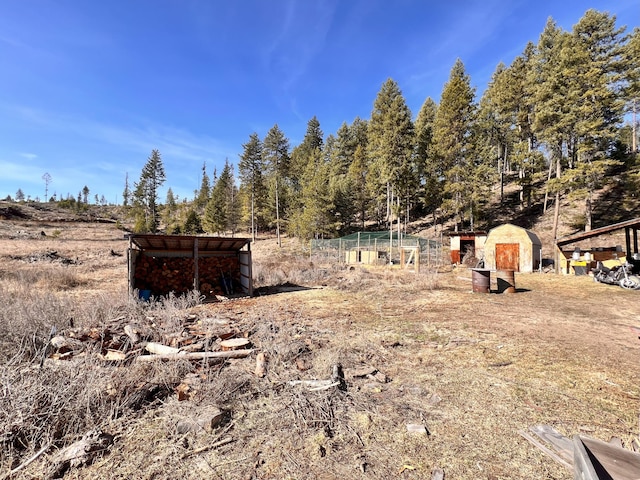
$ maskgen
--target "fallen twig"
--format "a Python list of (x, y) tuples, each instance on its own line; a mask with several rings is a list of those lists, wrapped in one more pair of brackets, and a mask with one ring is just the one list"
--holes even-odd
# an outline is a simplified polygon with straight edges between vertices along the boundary
[(198, 454), (206, 451), (212, 449), (214, 449), (232, 442), (234, 438), (230, 437), (226, 437), (221, 440), (212, 444), (208, 445), (186, 453), (180, 457), (184, 460), (190, 456)]
[(20, 465), (9, 472), (0, 478), (0, 480), (6, 480), (21, 470), (25, 468), (34, 461), (47, 451), (51, 445), (51, 442), (44, 446), (44, 447), (31, 457)]

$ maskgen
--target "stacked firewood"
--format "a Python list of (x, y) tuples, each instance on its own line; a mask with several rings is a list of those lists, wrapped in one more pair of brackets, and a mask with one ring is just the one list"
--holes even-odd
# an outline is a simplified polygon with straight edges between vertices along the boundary
[(240, 288), (239, 273), (240, 275), (239, 259), (235, 256), (219, 257), (207, 257), (199, 258), (199, 289), (205, 296), (213, 296), (220, 295), (227, 296), (235, 293), (239, 293)]
[[(176, 257), (145, 257), (140, 258), (136, 263), (134, 277), (134, 288), (141, 290), (150, 290), (153, 295), (162, 296), (170, 293), (181, 294), (192, 290), (194, 286), (194, 262), (192, 258)], [(233, 256), (216, 256), (198, 258), (199, 284), (199, 289), (205, 296), (230, 295), (239, 290), (239, 262), (237, 257)]]

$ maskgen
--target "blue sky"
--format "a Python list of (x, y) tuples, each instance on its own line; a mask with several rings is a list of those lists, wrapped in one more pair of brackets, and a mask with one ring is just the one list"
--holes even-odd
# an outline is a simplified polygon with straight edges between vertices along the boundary
[(626, 25), (629, 31), (640, 24), (639, 0), (527, 0), (437, 1), (423, 0), (111, 0), (1, 0), (0, 9), (0, 199), (22, 189), (26, 196), (45, 198), (44, 173), (50, 173), (49, 195), (75, 195), (86, 185), (91, 197), (104, 195), (108, 202), (121, 202), (127, 172), (132, 186), (153, 148), (160, 150), (168, 179), (160, 193), (162, 202), (168, 186), (181, 198), (191, 197), (198, 186), (203, 161), (209, 173), (222, 168), (226, 158), (235, 165), (250, 134), (255, 131), (262, 138), (276, 122), (294, 146), (301, 141), (309, 121), (315, 114), (325, 135), (335, 133), (343, 122), (351, 123), (355, 117), (369, 118), (376, 95), (387, 77), (397, 81), (414, 116), (428, 96), (437, 101), (457, 57), (462, 60), (479, 97), (499, 61), (508, 64), (522, 52), (528, 40), (536, 43), (549, 15), (568, 31), (590, 7), (617, 15), (618, 26)]

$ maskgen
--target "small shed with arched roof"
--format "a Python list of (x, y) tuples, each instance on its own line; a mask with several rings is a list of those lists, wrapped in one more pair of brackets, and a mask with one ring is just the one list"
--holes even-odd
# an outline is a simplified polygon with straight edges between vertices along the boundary
[(490, 230), (484, 245), (485, 268), (496, 270), (511, 270), (529, 274), (540, 267), (542, 243), (536, 234), (524, 228), (511, 224), (504, 224)]

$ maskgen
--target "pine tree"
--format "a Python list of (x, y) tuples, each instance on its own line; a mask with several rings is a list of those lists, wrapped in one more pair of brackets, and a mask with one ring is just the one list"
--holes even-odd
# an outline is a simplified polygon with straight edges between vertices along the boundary
[(435, 223), (435, 210), (439, 207), (442, 197), (439, 179), (442, 175), (436, 158), (433, 152), (433, 128), (437, 110), (437, 105), (429, 96), (423, 104), (419, 112), (415, 122), (416, 147), (415, 156), (416, 172), (420, 180), (420, 195), (422, 198), (422, 203), (426, 211), (434, 213), (434, 225)]
[(175, 197), (170, 186), (167, 191), (166, 198), (162, 215), (163, 222), (166, 228), (167, 233), (180, 233), (180, 223), (178, 218), (176, 218), (177, 211), (178, 209)]
[(249, 192), (250, 212), (250, 223), (252, 239), (255, 241), (258, 229), (260, 223), (257, 218), (260, 212), (264, 210), (266, 197), (263, 174), (264, 166), (262, 155), (262, 143), (257, 134), (255, 132), (250, 135), (249, 141), (243, 145), (243, 150), (238, 167), (241, 184)]
[(619, 88), (624, 77), (624, 65), (620, 61), (623, 52), (622, 35), (624, 29), (615, 29), (615, 17), (589, 9), (574, 27), (566, 53), (564, 75), (569, 79), (572, 103), (571, 114), (575, 116), (575, 130), (572, 135), (576, 146), (570, 169), (563, 180), (563, 185), (569, 188), (572, 197), (585, 201), (585, 230), (590, 231), (592, 222), (592, 199), (594, 190), (602, 186), (609, 170), (619, 163), (608, 157), (618, 132), (617, 127), (622, 119), (624, 104)]
[(387, 218), (390, 226), (392, 221), (391, 212), (395, 197), (399, 205), (401, 197), (405, 204), (395, 208), (398, 220), (400, 224), (400, 212), (408, 208), (411, 195), (416, 186), (413, 160), (414, 140), (414, 128), (411, 118), (411, 113), (399, 88), (395, 81), (388, 79), (382, 86), (375, 100), (368, 131), (368, 153), (372, 160), (375, 174), (371, 179), (377, 182), (378, 198), (386, 198), (387, 208)]
[(367, 212), (371, 203), (369, 193), (367, 190), (368, 176), (368, 164), (366, 156), (366, 147), (358, 145), (354, 153), (353, 160), (349, 166), (348, 175), (348, 183), (349, 191), (353, 193), (351, 197), (351, 203), (360, 221), (360, 228), (364, 229), (367, 216)]
[(281, 219), (282, 205), (286, 203), (285, 187), (284, 182), (288, 175), (290, 158), (289, 153), (289, 142), (277, 124), (270, 129), (265, 138), (263, 144), (263, 158), (267, 171), (275, 209), (275, 221), (278, 246), (282, 247), (281, 238)]
[(129, 185), (128, 177), (128, 173), (127, 171), (125, 178), (125, 185), (123, 193), (123, 206), (128, 207), (131, 200), (131, 196), (132, 194)]
[(89, 188), (85, 185), (82, 190), (83, 201), (86, 205), (88, 202), (88, 196), (90, 192)]
[(23, 202), (25, 199), (25, 195), (22, 190), (23, 189), (19, 188), (16, 193), (15, 198), (17, 202)]
[(232, 228), (231, 222), (234, 222), (234, 213), (232, 209), (234, 206), (234, 198), (229, 196), (233, 191), (233, 177), (231, 165), (227, 161), (223, 170), (212, 189), (210, 200), (206, 205), (202, 223), (204, 228), (207, 233), (213, 233), (222, 234), (226, 231)]
[(204, 232), (202, 225), (201, 219), (197, 212), (193, 209), (189, 209), (184, 223), (181, 229), (184, 234), (196, 235)]
[(197, 195), (195, 199), (195, 205), (199, 210), (204, 209), (207, 204), (209, 200), (211, 187), (210, 180), (207, 174), (206, 169), (206, 161), (202, 167), (202, 176), (200, 188)]
[(157, 230), (159, 217), (158, 212), (158, 190), (165, 180), (165, 174), (164, 169), (159, 151), (154, 149), (148, 159), (142, 170), (140, 178), (138, 182), (134, 184), (134, 191), (133, 195), (136, 212), (136, 232), (150, 232), (155, 233)]
[[(323, 133), (320, 128), (320, 124), (315, 116), (307, 123), (307, 130), (301, 143), (292, 150), (288, 176), (291, 187), (291, 200), (288, 206), (288, 215), (290, 218), (290, 231), (301, 238), (306, 239), (306, 234), (302, 234), (299, 225), (292, 225), (298, 221), (293, 219), (299, 219), (307, 215), (304, 211), (309, 200), (304, 197), (310, 190), (308, 183), (316, 181), (315, 175), (309, 175), (309, 165), (319, 165), (319, 160), (323, 155)], [(310, 224), (307, 228), (314, 229)], [(325, 183), (329, 180), (327, 176)]]
[(520, 186), (519, 199), (521, 209), (531, 204), (532, 187), (537, 176), (542, 175), (544, 168), (544, 157), (538, 150), (537, 140), (533, 132), (532, 121), (534, 107), (532, 98), (535, 87), (528, 82), (531, 75), (535, 50), (533, 43), (529, 42), (520, 56), (516, 57), (506, 72), (508, 89), (508, 95), (505, 108), (511, 111), (514, 142), (511, 148), (512, 152), (510, 157), (511, 165), (518, 171), (518, 182)]
[(464, 219), (463, 213), (465, 206), (470, 206), (468, 183), (473, 173), (473, 165), (471, 156), (473, 148), (471, 137), (475, 114), (474, 91), (470, 85), (470, 78), (466, 73), (463, 63), (458, 59), (452, 68), (448, 82), (445, 84), (434, 122), (433, 133), (433, 142), (434, 152), (441, 165), (444, 179), (443, 193), (444, 197), (443, 208), (454, 215), (456, 232)]
[[(367, 210), (369, 205), (368, 201), (363, 202), (362, 195), (367, 195), (366, 184), (357, 182), (366, 180), (366, 168), (367, 158), (365, 153), (367, 146), (367, 122), (357, 117), (352, 124), (343, 123), (337, 132), (336, 136), (328, 135), (325, 147), (325, 156), (329, 169), (329, 202), (333, 207), (331, 214), (333, 224), (332, 229), (335, 233), (348, 232), (352, 225), (359, 221), (363, 226), (366, 219)], [(350, 172), (351, 167), (356, 160), (356, 151), (360, 148), (361, 173), (365, 174), (365, 176), (357, 178), (358, 174), (354, 171)], [(365, 210), (358, 208), (365, 203)], [(359, 191), (355, 185), (360, 185)]]
[(628, 42), (624, 49), (623, 56), (624, 62), (628, 67), (626, 74), (626, 87), (624, 93), (624, 97), (627, 103), (627, 108), (632, 112), (631, 145), (631, 150), (634, 155), (638, 152), (638, 110), (640, 107), (640, 27), (636, 27), (632, 33)]
[(332, 208), (329, 192), (329, 163), (324, 160), (320, 151), (316, 148), (308, 162), (301, 180), (302, 189), (299, 194), (300, 207), (292, 214), (290, 225), (290, 231), (303, 241), (313, 238), (320, 238), (332, 231), (330, 215)]
[(305, 173), (308, 164), (316, 150), (322, 151), (323, 147), (323, 133), (320, 127), (320, 123), (315, 115), (307, 124), (307, 130), (300, 145), (296, 146), (292, 151), (288, 174), (291, 179), (294, 191), (298, 191), (301, 188), (299, 182), (301, 178)]

